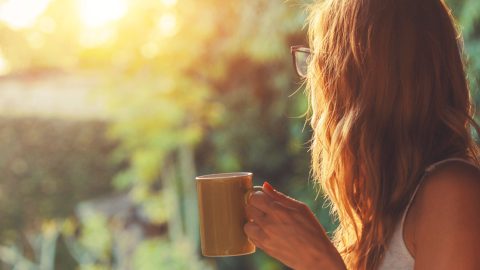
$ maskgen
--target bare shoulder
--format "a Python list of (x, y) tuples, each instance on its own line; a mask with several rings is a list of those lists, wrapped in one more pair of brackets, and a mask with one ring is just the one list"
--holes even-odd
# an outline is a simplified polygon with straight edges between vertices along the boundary
[(480, 246), (480, 168), (461, 162), (449, 162), (431, 172), (425, 179), (417, 195), (416, 201), (417, 211), (415, 226), (415, 245), (416, 269), (480, 269), (480, 257), (478, 253)]
[[(447, 196), (459, 196), (466, 200), (471, 199), (475, 199), (479, 196), (468, 196), (468, 194), (474, 194), (479, 195), (480, 189), (480, 168), (474, 166), (464, 162), (454, 161), (443, 165), (431, 172), (425, 179), (419, 192), (429, 197), (441, 193), (442, 197)], [(430, 200), (434, 198), (426, 198)]]

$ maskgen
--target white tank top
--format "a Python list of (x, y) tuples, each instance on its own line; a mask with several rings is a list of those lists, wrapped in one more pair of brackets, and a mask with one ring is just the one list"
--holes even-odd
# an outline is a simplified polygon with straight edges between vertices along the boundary
[(415, 196), (423, 180), (428, 173), (433, 170), (438, 166), (447, 162), (452, 161), (459, 161), (467, 163), (474, 166), (478, 168), (478, 167), (469, 161), (464, 159), (458, 158), (450, 158), (435, 163), (427, 167), (421, 179), (403, 213), (400, 221), (397, 225), (393, 234), (387, 245), (386, 251), (384, 257), (377, 270), (413, 270), (415, 260), (407, 249), (404, 241), (403, 234), (405, 218)]

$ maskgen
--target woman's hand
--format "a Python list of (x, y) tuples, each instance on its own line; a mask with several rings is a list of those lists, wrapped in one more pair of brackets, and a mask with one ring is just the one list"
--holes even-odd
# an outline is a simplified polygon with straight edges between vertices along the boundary
[(268, 254), (290, 267), (299, 270), (306, 269), (310, 270), (315, 269), (321, 270), (346, 269), (339, 253), (330, 241), (323, 228), (309, 208), (303, 203), (293, 199), (275, 190), (266, 182), (263, 184), (263, 192), (257, 191), (250, 195), (246, 209), (248, 220), (244, 227), (244, 231), (252, 242)]

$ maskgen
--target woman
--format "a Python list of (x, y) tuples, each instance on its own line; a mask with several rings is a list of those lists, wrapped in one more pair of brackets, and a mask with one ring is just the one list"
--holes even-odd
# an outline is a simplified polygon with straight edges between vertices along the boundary
[(310, 43), (312, 51), (306, 76), (311, 107), (310, 122), (314, 132), (311, 146), (313, 175), (326, 193), (340, 224), (331, 242), (323, 229), (306, 205), (274, 190), (267, 182), (262, 191), (253, 193), (247, 207), (248, 223), (243, 227), (250, 240), (268, 254), (294, 269), (348, 269), (352, 270), (389, 269), (451, 269), (480, 270), (480, 189), (479, 150), (470, 133), (472, 127), (478, 132), (479, 128), (472, 118), (473, 111), (461, 55), (460, 40), (450, 11), (442, 0), (325, 0), (313, 7), (309, 25)]

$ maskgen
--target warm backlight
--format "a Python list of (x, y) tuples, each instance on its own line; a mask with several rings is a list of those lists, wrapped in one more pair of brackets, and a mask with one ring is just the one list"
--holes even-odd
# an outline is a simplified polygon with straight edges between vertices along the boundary
[(178, 0), (161, 0), (162, 4), (164, 4), (166, 6), (172, 6), (176, 5), (177, 1)]
[(8, 63), (1, 52), (0, 50), (0, 76), (3, 75), (7, 74), (10, 70), (9, 64)]
[(9, 0), (5, 1), (0, 1), (0, 20), (4, 22), (8, 25), (13, 29), (21, 29), (28, 28), (34, 25), (36, 21), (40, 14), (42, 14), (48, 5), (51, 0)]
[(160, 16), (158, 21), (157, 26), (159, 29), (161, 34), (165, 36), (171, 36), (175, 34), (177, 29), (177, 22), (176, 17), (174, 14), (168, 13), (161, 16)]
[(128, 7), (126, 0), (77, 0), (79, 12), (83, 23), (90, 28), (94, 28), (101, 27), (109, 23), (117, 20), (121, 18), (126, 14)]

